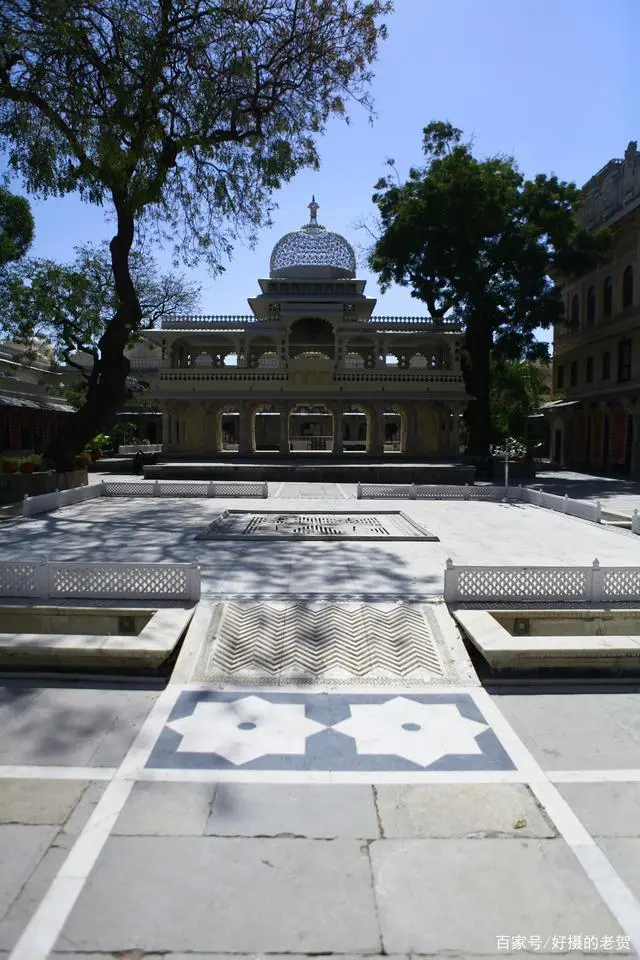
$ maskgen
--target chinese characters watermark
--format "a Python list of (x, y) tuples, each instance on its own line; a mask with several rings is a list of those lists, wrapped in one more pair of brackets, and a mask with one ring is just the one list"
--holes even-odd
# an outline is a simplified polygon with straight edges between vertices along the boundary
[(599, 936), (584, 934), (574, 934), (570, 935), (556, 935), (545, 937), (530, 935), (497, 936), (497, 951), (522, 952), (565, 952), (575, 951), (588, 952), (630, 953), (632, 949), (630, 937), (621, 935), (607, 936)]

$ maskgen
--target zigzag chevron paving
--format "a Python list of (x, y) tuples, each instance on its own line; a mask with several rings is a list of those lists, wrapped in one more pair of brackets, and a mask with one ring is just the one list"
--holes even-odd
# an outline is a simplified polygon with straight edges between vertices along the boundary
[[(437, 615), (434, 608), (444, 605), (399, 601), (391, 602), (254, 600), (224, 602), (222, 615), (210, 630), (193, 680), (249, 684), (329, 683), (379, 686), (385, 683), (414, 685), (478, 683), (466, 653), (444, 608)], [(451, 636), (447, 638), (441, 624), (445, 615)]]

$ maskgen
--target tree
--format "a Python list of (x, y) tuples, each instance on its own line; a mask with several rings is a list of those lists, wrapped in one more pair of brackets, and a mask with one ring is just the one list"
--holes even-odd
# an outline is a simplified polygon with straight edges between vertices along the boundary
[(369, 262), (386, 290), (392, 281), (411, 288), (411, 295), (424, 302), (436, 323), (449, 317), (462, 323), (464, 331), (462, 363), (466, 389), (471, 399), (465, 415), (469, 434), (468, 452), (480, 458), (487, 457), (491, 436), (491, 360), (535, 360), (545, 357), (548, 349), (534, 338), (537, 327), (547, 328), (563, 318), (562, 296), (551, 275), (575, 276), (593, 267), (602, 257), (610, 240), (607, 232), (589, 234), (581, 229), (575, 215), (581, 198), (576, 186), (542, 174), (526, 181), (511, 157), (494, 157), (479, 161), (473, 156), (470, 144), (463, 144), (461, 131), (447, 123), (433, 122), (423, 130), (424, 167), (412, 168), (405, 183), (390, 175), (377, 182), (373, 199), (378, 208), (382, 231), (373, 248)]
[(10, 263), (17, 261), (25, 255), (33, 239), (34, 231), (34, 223), (29, 204), (27, 200), (10, 192), (7, 188), (0, 185), (0, 270)]
[(304, 165), (318, 166), (316, 139), (331, 115), (344, 113), (347, 98), (370, 107), (367, 91), (378, 43), (386, 31), (379, 17), (391, 9), (385, 0), (37, 0), (5, 0), (0, 7), (0, 143), (7, 147), (11, 167), (22, 174), (29, 189), (44, 196), (78, 192), (85, 201), (109, 207), (116, 229), (109, 247), (118, 307), (100, 338), (95, 377), (84, 406), (68, 420), (47, 454), (60, 468), (68, 465), (75, 452), (123, 406), (128, 368), (124, 349), (141, 322), (141, 307), (129, 264), (136, 230), (175, 240), (178, 253), (192, 261), (204, 256), (215, 269), (240, 233), (250, 237), (269, 219), (271, 193)]
[[(76, 258), (72, 264), (61, 265), (49, 260), (26, 259), (8, 269), (0, 280), (0, 291), (4, 304), (1, 326), (7, 337), (29, 348), (43, 342), (52, 345), (54, 358), (76, 368), (84, 378), (85, 400), (94, 389), (101, 365), (101, 344), (118, 306), (108, 245), (94, 246), (88, 244), (76, 248)], [(139, 337), (140, 332), (154, 327), (163, 316), (179, 313), (191, 313), (197, 308), (200, 288), (173, 271), (162, 275), (153, 258), (141, 251), (130, 251), (129, 267), (140, 307), (140, 318), (136, 332), (131, 333), (129, 344)], [(77, 389), (73, 395), (76, 404), (83, 396)]]
[(500, 442), (509, 436), (521, 440), (527, 440), (527, 418), (537, 411), (549, 392), (543, 365), (536, 363), (530, 363), (494, 358), (491, 365), (491, 390), (490, 394), (492, 441)]

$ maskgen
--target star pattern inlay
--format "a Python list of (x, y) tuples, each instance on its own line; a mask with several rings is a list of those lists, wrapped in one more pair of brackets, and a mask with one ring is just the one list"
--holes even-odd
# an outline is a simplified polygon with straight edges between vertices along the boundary
[(463, 717), (455, 704), (420, 703), (404, 697), (397, 697), (382, 703), (350, 704), (351, 716), (335, 725), (332, 729), (352, 737), (355, 741), (358, 755), (395, 755), (426, 767), (447, 754), (481, 754), (482, 750), (475, 739), (478, 734), (488, 728), (487, 724)]
[(307, 737), (327, 727), (305, 716), (305, 704), (286, 704), (269, 702), (253, 694), (238, 700), (218, 702), (204, 701), (199, 702), (190, 716), (168, 722), (167, 726), (183, 737), (176, 752), (203, 753), (215, 753), (237, 766), (269, 754), (305, 754)]

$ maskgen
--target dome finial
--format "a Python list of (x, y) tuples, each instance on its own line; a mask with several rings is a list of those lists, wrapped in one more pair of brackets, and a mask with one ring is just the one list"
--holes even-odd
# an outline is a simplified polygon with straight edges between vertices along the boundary
[(315, 200), (315, 195), (312, 195), (312, 200), (308, 207), (310, 211), (310, 216), (309, 225), (318, 226), (317, 219), (317, 212), (319, 208), (319, 204)]

